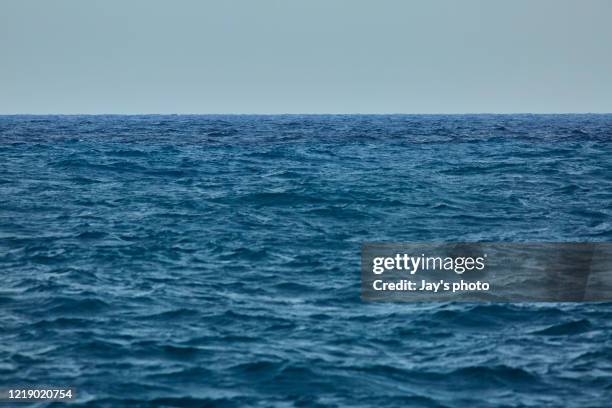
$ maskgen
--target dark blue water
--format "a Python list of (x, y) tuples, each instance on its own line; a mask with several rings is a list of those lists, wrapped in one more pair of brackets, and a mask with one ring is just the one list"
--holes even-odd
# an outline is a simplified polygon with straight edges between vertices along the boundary
[(612, 405), (612, 304), (373, 304), (360, 301), (359, 254), (362, 241), (612, 241), (612, 115), (510, 116), (477, 116), (0, 116), (0, 385), (41, 384), (77, 387), (78, 406), (123, 407), (366, 406), (415, 407), (608, 407)]

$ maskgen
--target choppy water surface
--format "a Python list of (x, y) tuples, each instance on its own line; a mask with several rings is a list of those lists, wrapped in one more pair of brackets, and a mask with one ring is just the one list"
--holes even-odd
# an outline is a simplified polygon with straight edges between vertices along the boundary
[(359, 299), (359, 250), (363, 241), (612, 241), (612, 116), (608, 115), (517, 116), (71, 116), (0, 117), (0, 385), (47, 384), (76, 386), (79, 396), (78, 406), (187, 406), (396, 406), (451, 407), (508, 406), (609, 407), (612, 403), (612, 306), (608, 304), (367, 304)]

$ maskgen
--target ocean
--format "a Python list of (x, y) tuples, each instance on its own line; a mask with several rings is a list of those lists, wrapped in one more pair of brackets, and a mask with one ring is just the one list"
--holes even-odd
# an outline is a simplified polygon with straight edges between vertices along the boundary
[[(612, 306), (608, 303), (415, 303), (367, 302), (360, 300), (360, 252), (363, 242), (610, 242), (612, 238), (612, 115), (190, 115), (110, 116), (0, 116), (0, 387), (35, 385), (74, 387), (77, 397), (69, 407), (606, 407), (612, 406)], [(38, 406), (67, 406), (58, 402)]]

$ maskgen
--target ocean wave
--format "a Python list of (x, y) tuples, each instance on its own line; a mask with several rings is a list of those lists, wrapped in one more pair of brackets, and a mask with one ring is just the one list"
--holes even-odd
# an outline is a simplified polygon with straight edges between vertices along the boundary
[(189, 116), (156, 116), (0, 116), (0, 266), (3, 282), (0, 291), (0, 375), (3, 384), (52, 384), (76, 387), (76, 407), (337, 406), (442, 407), (606, 407), (612, 399), (610, 349), (610, 304), (362, 303), (359, 294), (359, 255), (362, 242), (463, 241), (608, 241), (611, 235), (612, 115), (535, 115)]

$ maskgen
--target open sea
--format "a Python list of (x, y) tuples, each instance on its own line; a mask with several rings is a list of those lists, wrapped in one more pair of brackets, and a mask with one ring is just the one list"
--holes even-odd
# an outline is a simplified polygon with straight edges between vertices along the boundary
[(38, 406), (104, 407), (612, 407), (612, 304), (367, 303), (360, 299), (360, 249), (363, 242), (456, 241), (612, 242), (612, 115), (155, 116), (0, 116), (0, 388), (26, 385), (75, 387), (76, 403), (42, 403)]

